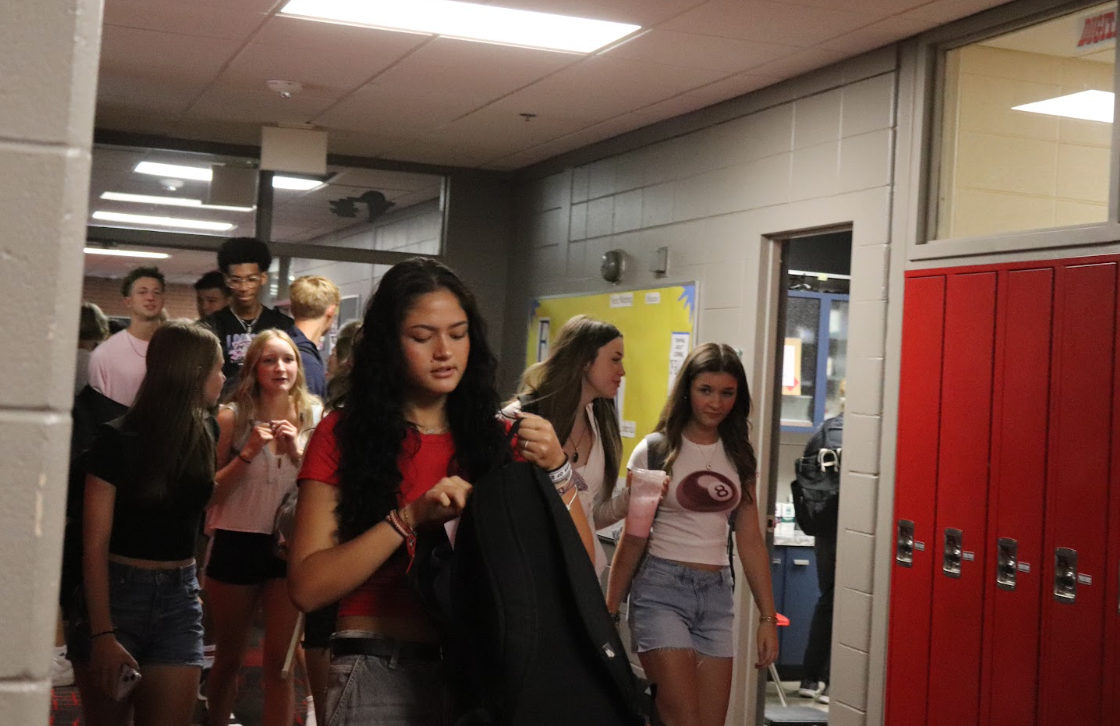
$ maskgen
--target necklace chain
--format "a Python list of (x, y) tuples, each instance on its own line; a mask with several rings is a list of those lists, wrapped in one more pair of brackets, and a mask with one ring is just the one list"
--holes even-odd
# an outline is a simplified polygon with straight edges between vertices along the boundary
[(715, 444), (710, 445), (713, 447), (711, 456), (706, 455), (703, 447), (698, 443), (688, 439), (700, 452), (705, 462), (706, 470), (712, 470), (712, 462), (716, 454)]
[[(590, 427), (585, 424), (585, 427), (579, 439), (575, 444), (571, 458), (571, 463), (574, 464), (578, 463), (580, 458), (579, 451), (579, 447), (589, 432)], [(569, 435), (568, 442), (571, 443), (571, 435)]]
[(252, 334), (252, 329), (260, 317), (260, 314), (247, 322), (234, 312), (235, 318), (243, 328), (246, 334)]
[(125, 330), (125, 335), (130, 347), (136, 355), (142, 359), (146, 359), (146, 355), (138, 350), (132, 340), (133, 336)]

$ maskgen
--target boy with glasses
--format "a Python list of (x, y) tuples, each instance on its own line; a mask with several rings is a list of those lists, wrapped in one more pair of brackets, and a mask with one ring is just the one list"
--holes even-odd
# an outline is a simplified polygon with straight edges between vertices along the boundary
[(294, 321), (286, 315), (263, 305), (259, 299), (268, 282), (268, 272), (272, 259), (267, 245), (256, 238), (230, 238), (220, 247), (217, 257), (218, 266), (232, 295), (228, 306), (209, 316), (204, 322), (219, 337), (224, 357), (223, 373), (226, 377), (223, 398), (236, 387), (245, 352), (256, 335), (264, 330), (276, 328), (286, 331), (292, 327)]

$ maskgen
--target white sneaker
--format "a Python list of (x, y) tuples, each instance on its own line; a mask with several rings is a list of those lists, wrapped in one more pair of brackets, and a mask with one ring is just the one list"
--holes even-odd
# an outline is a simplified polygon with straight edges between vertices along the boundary
[(820, 703), (825, 704), (830, 704), (830, 697), (828, 691), (828, 687), (826, 684), (821, 693), (818, 695), (816, 700)]
[(71, 663), (66, 657), (64, 653), (56, 653), (52, 661), (50, 671), (51, 681), (52, 687), (61, 687), (72, 686), (75, 681), (73, 668)]
[(309, 696), (305, 700), (306, 713), (304, 722), (305, 726), (317, 726), (317, 722), (314, 707), (313, 698)]
[(815, 698), (822, 692), (822, 685), (820, 682), (808, 679), (803, 679), (801, 682), (797, 692), (799, 696), (806, 698)]

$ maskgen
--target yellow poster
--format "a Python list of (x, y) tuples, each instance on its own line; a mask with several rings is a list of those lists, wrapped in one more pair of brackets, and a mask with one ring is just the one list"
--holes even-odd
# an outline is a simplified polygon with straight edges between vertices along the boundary
[(696, 308), (696, 284), (611, 293), (541, 298), (533, 301), (529, 324), (526, 365), (547, 359), (550, 344), (563, 324), (572, 317), (581, 313), (614, 324), (624, 335), (626, 376), (616, 398), (619, 410), (623, 449), (620, 476), (625, 475), (625, 466), (636, 443), (653, 429), (666, 400), (671, 384), (694, 343)]

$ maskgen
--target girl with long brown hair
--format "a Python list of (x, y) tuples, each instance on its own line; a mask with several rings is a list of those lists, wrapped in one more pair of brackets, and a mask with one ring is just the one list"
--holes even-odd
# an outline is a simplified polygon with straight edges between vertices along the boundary
[(208, 713), (212, 726), (226, 726), (236, 698), (237, 676), (246, 652), (249, 629), (258, 606), (264, 610), (263, 678), (265, 726), (290, 726), (294, 712), (294, 689), (291, 675), (281, 672), (299, 615), (287, 592), (287, 563), (276, 554), (273, 533), (275, 515), (285, 496), (294, 490), (304, 447), (323, 410), (319, 400), (307, 391), (298, 348), (286, 333), (272, 328), (257, 335), (246, 351), (239, 384), (230, 403), (217, 414), (221, 432), (217, 448), (219, 488), (207, 520), (214, 533), (206, 575), (206, 588), (216, 642), (215, 660), (208, 681)]
[[(617, 497), (613, 497), (620, 464), (621, 444), (616, 406), (614, 400), (625, 372), (623, 364), (624, 350), (622, 333), (612, 324), (583, 315), (576, 315), (562, 326), (546, 360), (530, 367), (523, 375), (518, 397), (502, 411), (510, 418), (523, 409), (539, 415), (552, 424), (575, 473), (579, 496), (587, 518), (596, 530), (610, 526), (625, 517), (630, 493), (627, 489)], [(606, 556), (597, 538), (593, 538), (596, 571), (601, 573), (607, 566)]]
[[(123, 417), (100, 427), (89, 456), (84, 498), (83, 567), (85, 604), (70, 623), (69, 653), (75, 665), (86, 725), (113, 726), (120, 724), (186, 726), (191, 723), (202, 663), (202, 614), (193, 553), (203, 511), (214, 491), (216, 425), (209, 411), (217, 402), (224, 380), (220, 345), (213, 333), (192, 324), (177, 321), (160, 326), (153, 335), (147, 351), (148, 368), (133, 406)], [(120, 699), (121, 688), (131, 687), (131, 693)]]
[(607, 607), (616, 614), (626, 591), (630, 589), (629, 622), (632, 638), (647, 677), (657, 686), (657, 708), (666, 726), (722, 726), (730, 697), (734, 644), (732, 640), (733, 609), (728, 541), (730, 521), (747, 583), (761, 612), (757, 635), (757, 668), (767, 667), (777, 656), (777, 633), (767, 548), (762, 537), (754, 492), (757, 463), (749, 438), (750, 397), (745, 372), (736, 352), (727, 345), (708, 343), (694, 349), (683, 364), (654, 432), (636, 446), (627, 467), (648, 469), (652, 458), (670, 475), (669, 488), (657, 510), (648, 540), (624, 533), (612, 565), (608, 584)]

